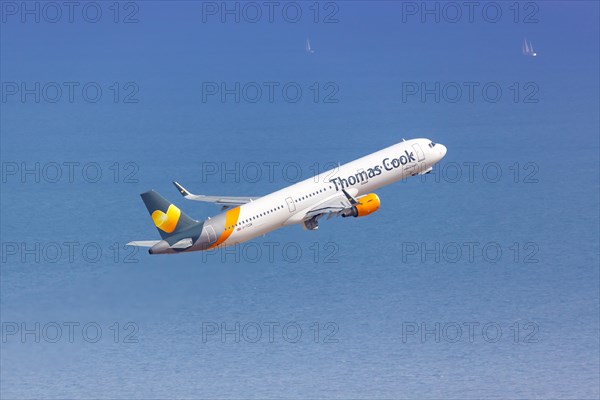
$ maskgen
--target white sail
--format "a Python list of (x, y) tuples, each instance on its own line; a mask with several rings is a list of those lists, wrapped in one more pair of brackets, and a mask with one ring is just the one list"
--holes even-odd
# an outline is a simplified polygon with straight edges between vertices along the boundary
[(525, 38), (523, 42), (522, 49), (522, 51), (524, 55), (533, 57), (537, 57), (538, 54), (536, 53), (534, 49), (531, 41), (529, 41)]
[(522, 49), (524, 55), (528, 55), (530, 52), (527, 40), (525, 38)]
[(309, 39), (307, 37), (306, 44), (306, 52), (310, 54), (314, 53), (314, 51), (311, 46), (310, 43)]

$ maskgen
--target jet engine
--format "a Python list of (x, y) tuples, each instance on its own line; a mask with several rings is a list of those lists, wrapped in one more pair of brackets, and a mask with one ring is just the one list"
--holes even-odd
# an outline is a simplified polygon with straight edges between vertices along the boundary
[(371, 193), (358, 198), (357, 197), (358, 203), (341, 213), (341, 217), (363, 217), (372, 214), (380, 208), (380, 199), (375, 193)]

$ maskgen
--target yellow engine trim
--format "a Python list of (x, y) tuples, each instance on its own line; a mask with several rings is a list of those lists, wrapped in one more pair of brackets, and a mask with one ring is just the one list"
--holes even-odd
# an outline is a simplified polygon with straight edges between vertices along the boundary
[(376, 211), (380, 208), (380, 200), (378, 196), (374, 193), (370, 193), (357, 199), (359, 203), (355, 206), (357, 211), (357, 217), (361, 217), (369, 215)]

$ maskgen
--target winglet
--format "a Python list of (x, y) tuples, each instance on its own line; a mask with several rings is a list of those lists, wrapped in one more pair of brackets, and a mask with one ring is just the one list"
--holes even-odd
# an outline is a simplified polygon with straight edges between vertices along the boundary
[(359, 202), (353, 197), (344, 189), (342, 189), (342, 191), (352, 206), (353, 205), (359, 204)]
[(188, 191), (176, 181), (171, 182), (173, 183), (182, 196), (186, 197), (191, 195), (192, 194)]

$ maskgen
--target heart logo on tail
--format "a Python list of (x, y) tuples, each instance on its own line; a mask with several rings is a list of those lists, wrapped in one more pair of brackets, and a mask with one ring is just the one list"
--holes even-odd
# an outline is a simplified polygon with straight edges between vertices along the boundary
[(168, 208), (166, 213), (160, 210), (155, 210), (151, 216), (153, 220), (156, 227), (167, 233), (170, 233), (174, 231), (177, 225), (181, 212), (175, 205), (171, 204)]

